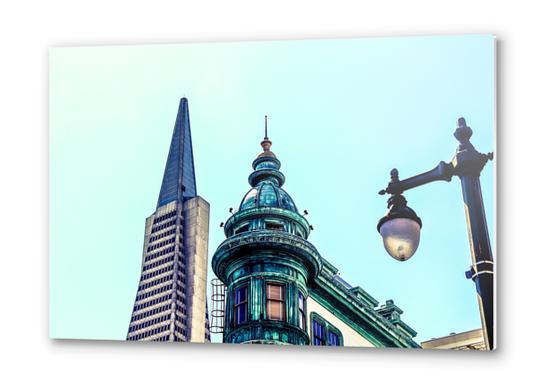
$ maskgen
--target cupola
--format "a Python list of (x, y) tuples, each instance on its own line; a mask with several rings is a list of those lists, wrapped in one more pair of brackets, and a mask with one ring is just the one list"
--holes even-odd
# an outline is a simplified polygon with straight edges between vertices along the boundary
[(252, 163), (253, 172), (248, 176), (248, 181), (251, 187), (242, 199), (237, 212), (226, 222), (224, 229), (227, 237), (235, 234), (249, 231), (271, 229), (279, 230), (305, 238), (309, 235), (310, 229), (308, 223), (304, 217), (298, 213), (298, 210), (292, 198), (282, 187), (285, 182), (285, 176), (280, 170), (281, 164), (276, 155), (271, 151), (272, 143), (267, 134), (267, 115), (265, 121), (265, 135), (261, 143), (262, 151)]

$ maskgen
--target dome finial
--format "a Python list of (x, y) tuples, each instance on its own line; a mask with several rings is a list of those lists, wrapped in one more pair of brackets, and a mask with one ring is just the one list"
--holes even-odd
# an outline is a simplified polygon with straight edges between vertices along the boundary
[(261, 145), (264, 151), (264, 153), (268, 153), (270, 152), (270, 148), (272, 144), (268, 137), (267, 128), (268, 117), (269, 116), (265, 115), (265, 136), (262, 142), (261, 141)]

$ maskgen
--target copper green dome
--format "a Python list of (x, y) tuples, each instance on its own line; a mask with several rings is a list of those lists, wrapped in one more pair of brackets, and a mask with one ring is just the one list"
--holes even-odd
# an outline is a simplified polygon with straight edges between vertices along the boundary
[(254, 208), (272, 207), (285, 209), (293, 211), (297, 213), (297, 208), (293, 200), (287, 192), (281, 188), (285, 181), (285, 177), (280, 170), (281, 163), (270, 149), (272, 144), (267, 135), (261, 143), (263, 150), (254, 161), (252, 165), (254, 170), (249, 177), (249, 182), (252, 187), (245, 195), (239, 207), (239, 211)]
[(260, 182), (247, 193), (240, 204), (239, 211), (252, 208), (269, 207), (273, 207), (287, 209), (296, 212), (298, 212), (294, 202), (287, 192), (274, 183), (266, 180)]
[(306, 240), (310, 233), (310, 226), (305, 217), (300, 214), (292, 198), (282, 187), (285, 182), (285, 175), (280, 171), (281, 163), (270, 149), (273, 143), (267, 136), (267, 123), (266, 125), (266, 133), (261, 144), (263, 150), (252, 163), (253, 172), (248, 176), (248, 181), (251, 187), (243, 197), (238, 208), (228, 219), (224, 225), (224, 232), (228, 238), (236, 235), (241, 236), (251, 233), (265, 233), (272, 231), (279, 235), (300, 237)]

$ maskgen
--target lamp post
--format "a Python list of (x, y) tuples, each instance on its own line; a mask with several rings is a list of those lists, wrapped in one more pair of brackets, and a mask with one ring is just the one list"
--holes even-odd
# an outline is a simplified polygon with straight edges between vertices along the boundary
[(472, 260), (472, 268), (466, 272), (466, 277), (473, 280), (476, 287), (482, 325), (486, 346), (491, 351), (494, 347), (494, 293), (493, 260), (482, 197), (479, 176), (487, 161), (493, 159), (493, 153), (483, 154), (478, 152), (470, 142), (472, 131), (467, 125), (464, 118), (459, 118), (454, 135), (460, 143), (450, 164), (442, 161), (430, 171), (400, 181), (397, 169), (391, 170), (391, 179), (386, 189), (379, 191), (380, 195), (391, 194), (388, 203), (389, 212), (378, 222), (377, 229), (383, 239), (384, 245), (388, 253), (397, 260), (404, 261), (408, 259), (415, 253), (420, 240), (421, 220), (412, 209), (407, 206), (407, 202), (402, 193), (407, 190), (435, 181), (451, 181), (453, 176), (460, 177)]

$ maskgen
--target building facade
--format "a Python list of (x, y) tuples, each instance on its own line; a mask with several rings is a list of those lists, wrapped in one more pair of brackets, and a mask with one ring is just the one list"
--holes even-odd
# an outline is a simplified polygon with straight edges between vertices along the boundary
[(157, 204), (155, 212), (146, 219), (141, 274), (127, 336), (127, 340), (163, 341), (180, 342), (186, 341), (195, 342), (210, 341), (206, 303), (207, 265), (209, 221), (209, 204), (197, 194), (193, 154), (187, 98), (182, 98), (180, 103)]
[(477, 329), (458, 333), (451, 333), (450, 335), (421, 342), (421, 347), (425, 349), (471, 350), (487, 350), (482, 329)]
[(272, 143), (267, 136), (267, 130), (261, 145), (263, 150), (252, 163), (253, 171), (249, 177), (250, 189), (243, 198), (238, 210), (228, 219), (224, 226), (226, 240), (220, 244), (212, 259), (213, 271), (226, 287), (224, 315), (223, 343), (247, 343), (420, 348), (413, 338), (417, 333), (399, 318), (403, 311), (390, 300), (378, 307), (378, 302), (360, 287), (351, 286), (338, 275), (338, 269), (320, 255), (315, 246), (307, 240), (312, 229), (304, 216), (300, 214), (292, 198), (282, 187), (286, 178), (280, 170), (281, 164), (275, 154), (270, 150)]

